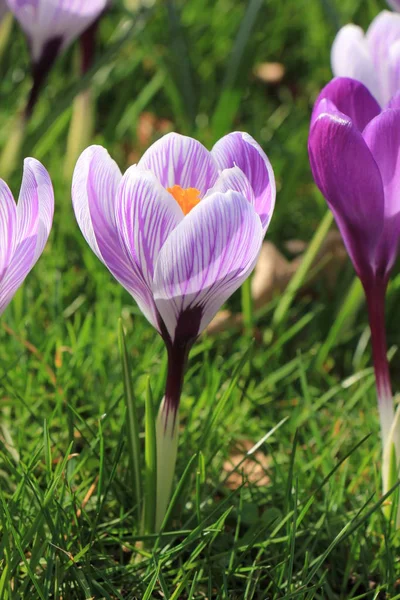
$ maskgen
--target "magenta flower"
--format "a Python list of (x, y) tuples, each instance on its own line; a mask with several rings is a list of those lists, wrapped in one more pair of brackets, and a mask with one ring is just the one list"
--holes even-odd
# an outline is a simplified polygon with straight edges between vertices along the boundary
[[(385, 295), (390, 273), (399, 252), (400, 228), (400, 111), (397, 107), (399, 100), (396, 96), (388, 108), (382, 111), (376, 101), (362, 83), (346, 78), (337, 78), (330, 82), (322, 91), (315, 104), (309, 138), (310, 163), (315, 182), (325, 197), (332, 211), (357, 274), (362, 282), (366, 294), (372, 338), (373, 355), (383, 443), (385, 448), (390, 437), (394, 418), (394, 412), (386, 345), (384, 307)], [(397, 457), (400, 458), (400, 440), (395, 439)]]
[(32, 60), (33, 87), (26, 113), (30, 115), (36, 102), (38, 93), (57, 56), (85, 31), (100, 15), (107, 5), (107, 0), (6, 0), (9, 8), (14, 14), (27, 36)]
[[(222, 138), (210, 152), (194, 139), (173, 133), (165, 136), (148, 149), (137, 165), (130, 167), (123, 176), (104, 148), (97, 146), (89, 147), (80, 157), (73, 176), (72, 196), (76, 218), (84, 236), (92, 249), (114, 276), (131, 294), (148, 320), (162, 336), (167, 349), (169, 362), (165, 395), (159, 414), (159, 474), (170, 480), (176, 455), (177, 415), (186, 361), (191, 346), (222, 305), (250, 274), (254, 266), (273, 211), (275, 199), (275, 182), (271, 166), (260, 146), (247, 134), (236, 132)], [(164, 504), (158, 511), (158, 524), (166, 508)], [(166, 490), (171, 483), (159, 482), (159, 486)], [(160, 501), (170, 496), (168, 488)], [(174, 447), (166, 449), (167, 442)]]
[(47, 241), (51, 228), (54, 209), (54, 198), (52, 184), (46, 169), (36, 159), (29, 158), (24, 161), (24, 172), (18, 204), (16, 205), (12, 194), (6, 183), (0, 179), (0, 314), (2, 314), (18, 289), (39, 258)]
[(336, 37), (332, 46), (331, 57), (332, 71), (335, 76), (348, 77), (355, 79), (363, 83), (382, 106), (386, 105), (394, 94), (400, 90), (400, 15), (389, 11), (383, 11), (373, 20), (365, 35), (361, 28), (353, 24), (349, 24), (341, 28)]

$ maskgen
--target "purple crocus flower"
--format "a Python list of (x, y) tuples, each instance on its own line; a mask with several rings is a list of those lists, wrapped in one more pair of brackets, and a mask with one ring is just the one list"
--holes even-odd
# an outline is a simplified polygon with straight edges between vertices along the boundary
[(255, 264), (274, 208), (275, 186), (273, 171), (267, 157), (261, 148), (248, 134), (236, 132), (223, 137), (210, 152), (196, 140), (173, 133), (166, 135), (148, 149), (137, 165), (130, 167), (123, 176), (104, 148), (93, 146), (84, 151), (75, 168), (72, 190), (73, 205), (78, 223), (90, 247), (116, 278), (131, 294), (146, 317), (163, 338), (168, 352), (168, 369), (165, 396), (159, 413), (158, 430), (158, 489), (164, 489), (158, 495), (157, 521), (159, 526), (168, 501), (176, 455), (177, 415), (187, 357), (192, 344), (213, 318), (220, 307), (250, 274)]
[(5, 182), (0, 179), (0, 314), (2, 314), (12, 299), (14, 295), (40, 256), (48, 239), (52, 223), (54, 208), (54, 199), (53, 190), (50, 178), (45, 168), (36, 160), (32, 158), (26, 158), (24, 164), (24, 173), (19, 198), (17, 206), (9, 188)]
[(31, 113), (41, 86), (59, 53), (65, 49), (89, 27), (99, 16), (107, 5), (107, 0), (6, 0), (9, 8), (14, 14), (27, 36), (32, 60), (32, 71), (34, 83), (27, 109), (27, 117)]
[[(386, 290), (390, 273), (399, 251), (400, 229), (400, 119), (399, 98), (395, 97), (387, 109), (382, 111), (373, 96), (362, 83), (348, 78), (335, 78), (323, 89), (316, 102), (313, 113), (309, 138), (310, 163), (315, 182), (325, 197), (332, 211), (357, 274), (365, 290), (371, 328), (373, 355), (383, 443), (385, 447), (390, 437), (394, 414), (386, 344), (384, 306)], [(400, 440), (394, 440), (398, 460), (400, 456)]]
[(331, 60), (333, 75), (342, 77), (350, 77), (362, 82), (369, 90), (382, 107), (386, 105), (394, 94), (400, 90), (400, 15), (389, 11), (383, 11), (373, 20), (365, 35), (361, 28), (353, 24), (349, 24), (340, 29), (332, 45)]
[(395, 10), (399, 12), (400, 12), (400, 0), (387, 0), (387, 3)]

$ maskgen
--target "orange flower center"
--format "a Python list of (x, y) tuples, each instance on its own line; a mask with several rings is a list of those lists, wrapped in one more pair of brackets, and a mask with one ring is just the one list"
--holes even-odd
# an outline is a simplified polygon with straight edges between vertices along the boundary
[(200, 201), (200, 191), (195, 188), (187, 188), (185, 189), (178, 185), (174, 185), (173, 187), (167, 188), (167, 190), (174, 198), (177, 201), (183, 212), (186, 216)]

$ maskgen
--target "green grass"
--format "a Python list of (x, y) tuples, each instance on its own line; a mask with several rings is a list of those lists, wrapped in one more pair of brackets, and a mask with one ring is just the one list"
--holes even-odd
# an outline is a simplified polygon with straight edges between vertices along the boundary
[[(133, 392), (140, 423), (139, 444), (144, 453), (145, 408), (148, 377), (156, 404), (162, 400), (166, 361), (164, 345), (133, 302), (91, 252), (80, 234), (72, 213), (69, 182), (62, 175), (72, 96), (84, 85), (76, 76), (76, 51), (70, 51), (56, 63), (30, 126), (23, 153), (42, 160), (54, 180), (57, 207), (53, 231), (43, 256), (3, 316), (0, 327), (0, 600), (29, 599), (245, 599), (357, 599), (400, 598), (400, 537), (380, 511), (380, 439), (366, 312), (354, 286), (352, 269), (347, 263), (334, 286), (328, 287), (319, 277), (305, 293), (297, 294), (309, 271), (300, 274), (281, 303), (280, 297), (253, 319), (258, 335), (249, 353), (249, 338), (228, 330), (214, 338), (202, 336), (192, 352), (183, 393), (175, 496), (168, 521), (161, 535), (142, 535), (132, 463), (131, 415), (124, 406), (124, 373), (119, 354), (118, 321), (121, 316), (130, 360)], [(101, 46), (91, 78), (96, 102), (96, 142), (105, 145), (123, 169), (144, 151), (137, 133), (138, 117), (146, 110), (171, 123), (167, 127), (199, 138), (207, 146), (232, 129), (245, 129), (261, 142), (274, 166), (278, 187), (276, 210), (267, 236), (283, 253), (288, 239), (311, 240), (327, 209), (311, 180), (306, 145), (311, 105), (320, 87), (330, 79), (329, 50), (337, 27), (351, 20), (365, 27), (385, 3), (372, 0), (248, 0), (162, 0), (137, 14), (119, 4), (101, 23)], [(14, 116), (29, 89), (27, 49), (22, 35), (16, 25), (1, 61), (0, 149), (6, 143)], [(251, 441), (267, 458), (260, 463), (270, 482), (262, 487), (251, 481), (233, 490), (227, 485), (226, 463), (240, 440)], [(387, 317), (395, 391), (400, 384), (398, 355), (400, 276), (396, 274), (388, 294)], [(254, 76), (254, 65), (267, 61), (283, 62), (287, 71), (280, 85), (265, 85)], [(17, 195), (21, 172), (19, 168), (8, 181)], [(240, 291), (229, 304), (240, 307)], [(259, 460), (256, 451), (243, 460)]]

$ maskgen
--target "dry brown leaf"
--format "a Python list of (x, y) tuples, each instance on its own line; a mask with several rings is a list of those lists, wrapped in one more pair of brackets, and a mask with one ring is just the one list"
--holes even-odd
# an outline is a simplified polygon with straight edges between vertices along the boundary
[(285, 74), (285, 69), (284, 65), (278, 62), (265, 62), (259, 64), (255, 66), (254, 71), (255, 76), (263, 82), (272, 84), (276, 84), (281, 82)]
[[(262, 451), (258, 450), (253, 454), (247, 456), (248, 451), (255, 445), (251, 440), (243, 440), (237, 448), (232, 453), (229, 459), (224, 462), (223, 471), (229, 475), (226, 481), (226, 485), (231, 489), (236, 489), (243, 485), (253, 484), (257, 486), (267, 486), (270, 482), (270, 478), (266, 472), (270, 465), (271, 461), (269, 457), (265, 455)], [(237, 471), (231, 471), (243, 461)]]
[[(270, 242), (264, 242), (255, 269), (251, 285), (254, 307), (257, 311), (267, 304), (277, 295), (282, 293), (299, 267), (302, 261), (303, 254), (290, 261)], [(344, 263), (348, 259), (339, 231), (330, 231), (326, 237), (311, 269), (316, 271), (314, 275), (307, 283), (305, 290), (309, 290), (311, 284), (318, 278), (323, 278), (328, 289), (334, 289)], [(223, 310), (216, 315), (207, 328), (207, 334), (214, 335), (230, 327), (242, 327), (242, 314), (233, 314), (228, 310)], [(298, 248), (299, 241), (295, 240)], [(317, 269), (318, 265), (322, 268)]]

